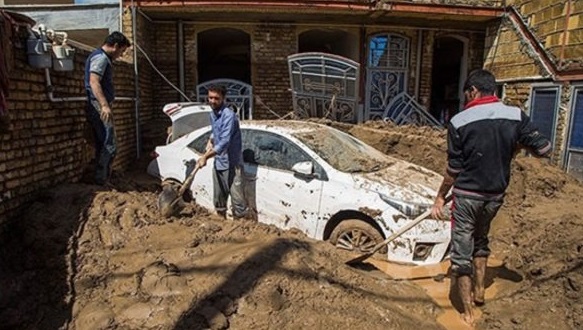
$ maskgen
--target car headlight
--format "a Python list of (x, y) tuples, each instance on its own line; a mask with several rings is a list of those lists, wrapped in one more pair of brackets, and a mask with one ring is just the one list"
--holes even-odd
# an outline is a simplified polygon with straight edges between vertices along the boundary
[(378, 193), (380, 199), (408, 217), (414, 218), (420, 215), (431, 208), (432, 206), (431, 204), (427, 204), (407, 203), (403, 201), (392, 198), (382, 193)]

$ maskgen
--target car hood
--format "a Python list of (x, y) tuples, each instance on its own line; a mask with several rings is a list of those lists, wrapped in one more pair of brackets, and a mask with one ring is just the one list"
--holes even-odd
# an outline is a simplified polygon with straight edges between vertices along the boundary
[(357, 187), (381, 194), (388, 198), (409, 203), (422, 204), (431, 204), (433, 201), (443, 178), (442, 176), (428, 169), (403, 161), (395, 160), (391, 165), (384, 169), (369, 173), (354, 173), (352, 176)]

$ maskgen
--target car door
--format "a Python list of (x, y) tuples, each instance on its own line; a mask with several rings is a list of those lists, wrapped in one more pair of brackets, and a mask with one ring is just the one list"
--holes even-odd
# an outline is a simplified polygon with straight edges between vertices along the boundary
[[(199, 170), (196, 175), (191, 186), (191, 190), (196, 203), (214, 212), (213, 193), (213, 167), (214, 159), (210, 159), (207, 163), (207, 165)], [(191, 159), (198, 160), (204, 152), (211, 133), (210, 126), (208, 132), (202, 134), (188, 144), (184, 153), (193, 157), (185, 157)], [(194, 167), (196, 165), (193, 161), (190, 166)]]
[(285, 229), (296, 228), (314, 238), (317, 231), (317, 225), (324, 174), (315, 176), (301, 175), (292, 171), (294, 164), (301, 162), (313, 162), (315, 174), (323, 171), (315, 161), (296, 144), (286, 137), (275, 133), (254, 129), (243, 129), (243, 151), (246, 170), (246, 175), (250, 174), (248, 170), (255, 168), (256, 173), (255, 186), (256, 202), (259, 221)]

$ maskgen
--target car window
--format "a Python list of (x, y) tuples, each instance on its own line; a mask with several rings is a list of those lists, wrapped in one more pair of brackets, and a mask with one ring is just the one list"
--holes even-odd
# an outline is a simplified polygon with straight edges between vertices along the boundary
[(211, 134), (211, 133), (210, 129), (209, 131), (200, 136), (188, 144), (188, 148), (192, 149), (201, 154), (204, 154), (206, 147), (208, 141)]
[(247, 129), (242, 129), (243, 147), (243, 160), (248, 163), (261, 165), (273, 168), (290, 171), (295, 163), (306, 161), (310, 161), (314, 164), (316, 173), (321, 173), (320, 178), (324, 179), (325, 173), (318, 163), (304, 151), (294, 143), (286, 138), (276, 134), (259, 130)]

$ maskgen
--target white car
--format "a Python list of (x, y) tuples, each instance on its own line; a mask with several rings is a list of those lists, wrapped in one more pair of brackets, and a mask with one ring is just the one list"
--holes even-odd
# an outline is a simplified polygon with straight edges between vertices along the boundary
[[(442, 177), (427, 169), (386, 155), (357, 139), (331, 127), (314, 123), (295, 121), (241, 121), (245, 180), (248, 196), (256, 196), (257, 221), (285, 229), (296, 228), (315, 239), (328, 240), (339, 248), (365, 253), (431, 206)], [(387, 245), (386, 254), (388, 260), (402, 263), (427, 264), (440, 262), (446, 254), (450, 240), (450, 223), (439, 220), (427, 219)], [(167, 182), (183, 182), (192, 169), (189, 160), (197, 160), (203, 153), (210, 134), (210, 126), (206, 126), (183, 136), (164, 146), (155, 148), (156, 157), (151, 163), (147, 171)], [(208, 165), (199, 170), (190, 188), (191, 193), (197, 204), (213, 210), (212, 159)]]

